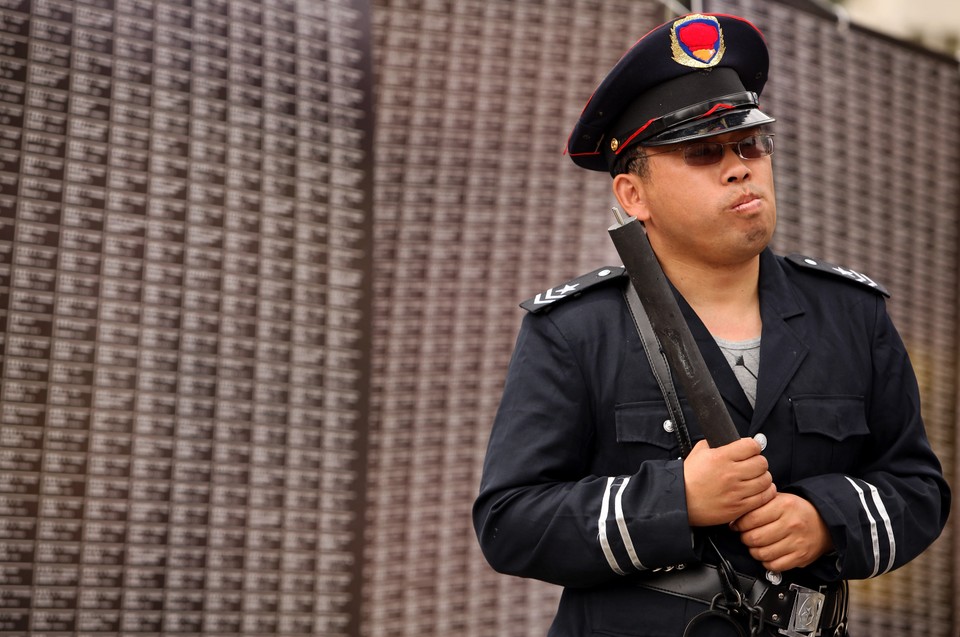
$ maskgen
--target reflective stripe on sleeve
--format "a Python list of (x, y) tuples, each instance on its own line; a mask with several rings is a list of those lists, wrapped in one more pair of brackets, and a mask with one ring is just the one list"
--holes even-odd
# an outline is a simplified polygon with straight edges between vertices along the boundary
[(878, 523), (868, 503), (865, 491), (859, 486), (858, 482), (864, 484), (870, 491), (871, 499), (884, 526), (884, 531), (887, 537), (890, 555), (887, 564), (881, 573), (885, 573), (893, 568), (896, 552), (896, 542), (893, 532), (892, 523), (878, 491), (874, 485), (861, 480), (857, 481), (852, 478), (845, 476), (856, 491), (859, 497), (861, 505), (869, 522), (874, 561), (873, 569), (869, 577), (874, 577), (880, 574), (880, 544)]
[(886, 567), (880, 574), (889, 572), (893, 568), (896, 554), (896, 542), (893, 531), (893, 526), (888, 513), (877, 489), (874, 485), (864, 482), (869, 488), (872, 496), (873, 502), (884, 524), (889, 544), (889, 559)]
[(626, 477), (617, 492), (615, 502), (615, 510), (617, 523), (623, 543), (634, 567), (639, 570), (646, 570), (646, 568), (639, 559), (630, 536), (623, 510), (622, 501), (623, 494), (631, 478)]
[(620, 567), (616, 560), (609, 542), (606, 529), (607, 518), (609, 513), (609, 500), (613, 484), (615, 481), (615, 477), (608, 477), (602, 500), (598, 523), (599, 532), (598, 537), (601, 547), (609, 565), (614, 572), (620, 575), (626, 574)]

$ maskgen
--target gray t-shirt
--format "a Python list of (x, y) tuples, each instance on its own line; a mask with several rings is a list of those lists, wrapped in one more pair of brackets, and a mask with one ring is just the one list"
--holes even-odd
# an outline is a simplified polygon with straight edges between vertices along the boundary
[(755, 406), (758, 373), (760, 362), (760, 337), (744, 341), (729, 341), (714, 337), (717, 343), (735, 374), (751, 405)]

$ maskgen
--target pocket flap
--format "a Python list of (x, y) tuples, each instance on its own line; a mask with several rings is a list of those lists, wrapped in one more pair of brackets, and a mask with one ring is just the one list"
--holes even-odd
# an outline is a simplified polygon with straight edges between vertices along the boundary
[(617, 441), (621, 443), (639, 443), (652, 445), (665, 449), (671, 449), (677, 445), (676, 433), (664, 429), (664, 422), (670, 418), (664, 401), (651, 401), (617, 405), (615, 409)]
[(792, 398), (796, 425), (799, 432), (806, 434), (819, 434), (841, 442), (850, 437), (870, 434), (866, 419), (865, 402), (863, 396), (805, 396)]

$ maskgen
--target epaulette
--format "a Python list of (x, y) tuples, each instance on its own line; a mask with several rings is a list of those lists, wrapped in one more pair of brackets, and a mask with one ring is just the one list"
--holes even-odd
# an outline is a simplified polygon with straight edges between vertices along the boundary
[(575, 278), (559, 286), (551, 288), (521, 303), (520, 306), (529, 312), (536, 313), (545, 309), (563, 300), (578, 296), (584, 291), (599, 284), (616, 279), (624, 275), (626, 269), (622, 266), (606, 266)]
[(886, 288), (869, 277), (859, 272), (825, 261), (797, 254), (792, 254), (786, 257), (786, 260), (797, 267), (818, 271), (853, 282), (875, 291), (889, 298), (891, 296), (889, 292)]

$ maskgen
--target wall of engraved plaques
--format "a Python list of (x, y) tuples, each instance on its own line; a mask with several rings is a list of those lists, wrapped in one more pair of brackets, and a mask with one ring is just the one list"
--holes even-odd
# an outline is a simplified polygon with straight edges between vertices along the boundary
[[(558, 588), (494, 574), (479, 555), (469, 516), (483, 453), (521, 313), (515, 304), (548, 286), (617, 258), (606, 234), (611, 200), (604, 176), (577, 169), (561, 152), (571, 126), (601, 75), (638, 36), (670, 15), (654, 0), (309, 0), (0, 0), (0, 635), (199, 634), (525, 637), (544, 634), (556, 605)], [(747, 15), (768, 34), (774, 68), (763, 101), (779, 119), (776, 167), (781, 216), (776, 248), (811, 252), (869, 273), (894, 291), (891, 307), (920, 375), (930, 436), (956, 485), (960, 98), (957, 64), (794, 8), (795, 2), (723, 0), (705, 8)], [(959, 539), (952, 526), (928, 554), (901, 572), (858, 586), (852, 614), (857, 634), (953, 637), (957, 631)]]
[(663, 14), (653, 2), (574, 0), (519, 2), (476, 0), (383, 0), (374, 4), (374, 59), (377, 111), (375, 185), (375, 297), (369, 481), (362, 634), (383, 637), (446, 635), (503, 637), (543, 635), (556, 606), (559, 588), (494, 574), (480, 556), (470, 517), (487, 437), (521, 316), (518, 302), (570, 276), (616, 260), (605, 229), (612, 223), (608, 182), (577, 168), (561, 152), (570, 129), (605, 65), (616, 59), (638, 35), (622, 25), (635, 25), (638, 32)]
[(329, 635), (356, 634), (359, 583), (358, 537), (364, 467), (369, 295), (370, 127), (369, 11), (364, 2), (272, 0), (0, 0), (0, 340), (3, 364), (0, 403), (0, 633), (26, 635), (163, 633)]

